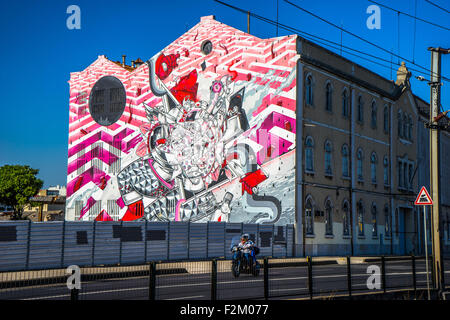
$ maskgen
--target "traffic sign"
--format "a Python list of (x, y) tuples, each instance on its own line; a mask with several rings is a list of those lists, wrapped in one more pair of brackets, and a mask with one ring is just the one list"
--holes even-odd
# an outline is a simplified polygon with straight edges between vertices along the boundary
[(416, 199), (414, 204), (417, 205), (432, 205), (433, 203), (433, 202), (425, 186), (423, 186), (420, 191)]

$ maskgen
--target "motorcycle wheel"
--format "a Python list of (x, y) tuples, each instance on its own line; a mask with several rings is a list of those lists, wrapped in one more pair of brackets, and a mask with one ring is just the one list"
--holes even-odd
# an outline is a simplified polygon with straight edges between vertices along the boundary
[(232, 273), (235, 278), (239, 277), (240, 273), (239, 268), (239, 264), (234, 262), (232, 264)]
[(256, 263), (252, 268), (252, 272), (253, 276), (257, 277), (259, 275), (260, 271), (260, 265), (257, 261)]

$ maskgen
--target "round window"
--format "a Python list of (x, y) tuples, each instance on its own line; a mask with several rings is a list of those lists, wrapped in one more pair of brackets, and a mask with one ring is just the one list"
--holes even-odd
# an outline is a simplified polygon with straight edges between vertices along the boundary
[(103, 126), (108, 126), (113, 124), (119, 120), (125, 110), (126, 100), (126, 91), (121, 81), (117, 78), (113, 76), (104, 76), (95, 83), (91, 91), (89, 98), (89, 111), (93, 119), (99, 124)]
[(213, 45), (211, 41), (210, 40), (206, 40), (202, 42), (201, 46), (201, 50), (204, 55), (207, 55), (211, 53), (213, 48)]

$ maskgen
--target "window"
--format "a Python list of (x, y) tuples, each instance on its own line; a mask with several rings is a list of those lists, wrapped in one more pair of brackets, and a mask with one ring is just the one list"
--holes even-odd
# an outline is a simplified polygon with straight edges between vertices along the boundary
[(404, 162), (400, 161), (398, 163), (398, 187), (400, 188), (404, 188), (404, 178), (403, 163)]
[(357, 116), (357, 121), (361, 123), (363, 123), (364, 118), (363, 115), (363, 101), (362, 96), (359, 96), (358, 99)]
[(363, 237), (364, 237), (364, 211), (362, 201), (360, 200), (357, 205), (358, 224), (358, 236)]
[(413, 125), (413, 121), (411, 115), (409, 117), (408, 125), (409, 123), (408, 128), (408, 138), (411, 142), (412, 140), (412, 135)]
[(376, 184), (377, 182), (377, 174), (376, 170), (377, 164), (377, 158), (376, 153), (372, 153), (371, 158), (371, 180), (373, 184)]
[(330, 83), (327, 83), (326, 86), (326, 110), (331, 112), (332, 110), (332, 88)]
[(345, 143), (342, 147), (342, 176), (345, 177), (349, 177), (349, 154), (348, 147)]
[(325, 223), (326, 235), (333, 235), (332, 215), (332, 207), (331, 200), (328, 199), (325, 204), (325, 216), (326, 220)]
[(357, 154), (357, 176), (359, 181), (363, 181), (363, 154), (362, 149), (358, 149)]
[(372, 128), (376, 128), (377, 126), (377, 109), (375, 101), (372, 102), (371, 111), (371, 124)]
[(391, 217), (389, 211), (389, 206), (386, 204), (384, 208), (385, 226), (385, 235), (386, 237), (390, 237), (392, 236), (391, 221)]
[(389, 163), (388, 158), (386, 155), (383, 160), (383, 171), (384, 181), (384, 185), (387, 186), (389, 185)]
[(385, 105), (383, 113), (383, 124), (384, 132), (387, 133), (389, 132), (389, 110), (387, 105)]
[(399, 235), (399, 214), (398, 209), (399, 211), (398, 207), (395, 211), (395, 231), (397, 238)]
[(377, 227), (377, 208), (375, 203), (373, 203), (372, 206), (371, 210), (372, 220), (372, 237), (375, 238), (378, 236)]
[(348, 117), (349, 110), (349, 104), (348, 100), (349, 100), (348, 96), (347, 89), (345, 88), (342, 94), (342, 114), (344, 117)]
[(312, 138), (313, 137), (308, 136), (305, 141), (305, 171), (310, 172), (314, 172), (313, 159), (313, 154), (314, 142)]
[(314, 223), (313, 210), (313, 206), (311, 198), (307, 198), (305, 208), (305, 216), (306, 230), (306, 234), (311, 235), (315, 234), (314, 233)]
[(402, 117), (402, 113), (400, 109), (398, 112), (398, 137), (403, 138), (403, 132)]
[(75, 221), (79, 220), (81, 215), (81, 213), (83, 206), (83, 201), (81, 200), (75, 200)]
[(412, 190), (412, 181), (414, 172), (413, 168), (413, 164), (411, 163), (409, 164), (408, 165), (408, 189), (411, 190)]
[(343, 209), (343, 235), (346, 236), (350, 236), (350, 212), (349, 205), (348, 201), (345, 200), (343, 204), (342, 211)]
[(324, 148), (325, 150), (325, 175), (330, 176), (332, 175), (332, 147), (330, 142), (326, 140)]
[(408, 136), (408, 130), (409, 132), (408, 125), (408, 121), (406, 113), (403, 116), (403, 131), (402, 136), (405, 140), (406, 139), (408, 138), (407, 134)]
[(306, 103), (309, 105), (313, 105), (313, 83), (312, 76), (310, 75), (308, 75), (306, 79), (306, 91), (305, 89), (306, 97)]

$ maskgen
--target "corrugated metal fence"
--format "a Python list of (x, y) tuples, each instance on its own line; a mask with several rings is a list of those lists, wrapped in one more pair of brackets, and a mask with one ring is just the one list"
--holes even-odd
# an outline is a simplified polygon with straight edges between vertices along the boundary
[(8, 221), (0, 223), (0, 271), (60, 268), (75, 264), (80, 266), (125, 264), (136, 264), (151, 261), (188, 260), (222, 257), (230, 258), (231, 238), (247, 232), (260, 249), (260, 256), (291, 257), (294, 249), (294, 225), (281, 226), (215, 222), (205, 224), (182, 222), (47, 222), (39, 223), (24, 221)]

